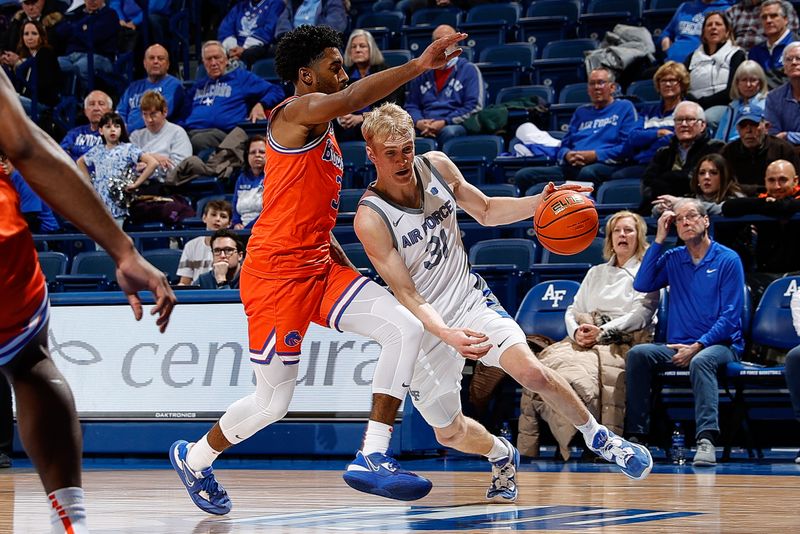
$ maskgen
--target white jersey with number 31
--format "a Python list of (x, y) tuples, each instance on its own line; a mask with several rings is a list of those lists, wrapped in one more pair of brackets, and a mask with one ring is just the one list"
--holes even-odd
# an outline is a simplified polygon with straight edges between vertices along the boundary
[(438, 311), (447, 325), (457, 323), (476, 305), (486, 306), (488, 300), (494, 300), (484, 280), (470, 271), (467, 255), (462, 242), (456, 216), (456, 203), (453, 192), (438, 172), (425, 156), (416, 156), (413, 167), (421, 193), (421, 208), (409, 208), (400, 206), (380, 196), (378, 192), (368, 188), (359, 204), (368, 207), (380, 215), (392, 236), (394, 246), (407, 266), (419, 294)]

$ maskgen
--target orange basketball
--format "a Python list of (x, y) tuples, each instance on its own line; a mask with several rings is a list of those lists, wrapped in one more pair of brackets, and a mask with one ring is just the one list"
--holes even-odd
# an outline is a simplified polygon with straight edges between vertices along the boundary
[(540, 203), (534, 215), (534, 229), (541, 244), (551, 252), (564, 255), (576, 254), (586, 249), (597, 235), (598, 229), (598, 214), (591, 199), (580, 193), (566, 190), (556, 192)]

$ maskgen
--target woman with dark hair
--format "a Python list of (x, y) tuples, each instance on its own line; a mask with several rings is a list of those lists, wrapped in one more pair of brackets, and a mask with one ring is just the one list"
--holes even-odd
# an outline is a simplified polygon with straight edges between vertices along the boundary
[[(720, 215), (722, 211), (722, 206), (725, 201), (731, 198), (736, 198), (744, 196), (739, 185), (729, 167), (724, 157), (719, 154), (713, 153), (701, 157), (691, 176), (690, 189), (695, 198), (702, 202), (708, 215)], [(672, 209), (679, 198), (671, 195), (660, 195), (653, 203), (652, 215), (658, 218), (666, 209)]]
[[(386, 69), (384, 57), (371, 33), (362, 29), (355, 29), (349, 36), (344, 52), (344, 62), (351, 84), (366, 76)], [(362, 140), (360, 129), (363, 118), (363, 114), (386, 102), (392, 102), (402, 106), (404, 91), (404, 87), (400, 87), (388, 96), (361, 110), (339, 117), (334, 125), (338, 141), (357, 140)]]
[(15, 84), (25, 111), (30, 115), (32, 107), (32, 100), (35, 92), (38, 104), (51, 107), (58, 103), (60, 83), (60, 69), (58, 65), (57, 56), (49, 44), (46, 30), (40, 21), (26, 21), (21, 28), (20, 37), (17, 47), (17, 53), (19, 60), (14, 67), (14, 76)]
[(740, 64), (746, 59), (746, 53), (734, 44), (731, 24), (724, 12), (712, 11), (705, 15), (702, 28), (701, 45), (687, 57), (684, 63), (690, 74), (690, 87), (688, 97), (702, 106), (705, 111), (708, 126), (715, 130), (723, 113), (730, 100), (730, 93), (735, 73)]
[[(95, 146), (77, 160), (77, 164), (90, 181), (120, 226), (128, 213), (128, 204), (132, 198), (130, 194), (149, 179), (158, 166), (158, 161), (130, 142), (124, 120), (116, 112), (108, 112), (103, 115), (99, 122), (99, 131), (105, 142)], [(140, 162), (145, 164), (144, 170), (136, 177), (136, 165)]]
[(264, 171), (266, 160), (266, 138), (262, 135), (254, 135), (247, 140), (244, 146), (245, 163), (235, 183), (233, 201), (233, 214), (232, 221), (234, 229), (250, 228), (256, 221), (261, 212), (263, 204), (262, 200), (265, 176)]

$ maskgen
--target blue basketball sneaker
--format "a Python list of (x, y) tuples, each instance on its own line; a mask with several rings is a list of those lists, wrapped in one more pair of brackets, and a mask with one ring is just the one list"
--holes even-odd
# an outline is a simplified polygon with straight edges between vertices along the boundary
[(227, 514), (232, 508), (231, 502), (224, 488), (215, 479), (212, 466), (199, 473), (192, 471), (185, 462), (189, 444), (183, 440), (174, 442), (170, 449), (170, 460), (180, 479), (186, 488), (192, 501), (202, 510), (209, 513), (219, 515)]
[(652, 469), (653, 463), (652, 457), (648, 449), (641, 445), (630, 442), (616, 435), (601, 425), (588, 445), (596, 453), (609, 462), (616, 463), (625, 475), (635, 480), (640, 480), (646, 478)]
[(348, 465), (343, 477), (344, 481), (352, 488), (363, 492), (398, 500), (409, 501), (416, 500), (426, 496), (432, 488), (432, 483), (428, 480), (411, 472), (401, 469), (398, 462), (389, 455), (378, 452), (366, 455), (358, 451), (354, 460)]
[(507, 457), (504, 457), (492, 463), (492, 483), (486, 494), (487, 499), (497, 502), (515, 502), (518, 496), (518, 490), (515, 481), (516, 470), (519, 467), (520, 457), (518, 450), (505, 438), (501, 437), (499, 438), (506, 446), (509, 453)]

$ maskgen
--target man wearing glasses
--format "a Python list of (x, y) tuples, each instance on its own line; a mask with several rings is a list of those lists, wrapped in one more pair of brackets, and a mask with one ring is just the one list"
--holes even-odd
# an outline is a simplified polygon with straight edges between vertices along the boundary
[(699, 160), (710, 153), (719, 153), (724, 145), (721, 141), (712, 139), (707, 135), (704, 109), (696, 103), (682, 100), (675, 108), (674, 119), (675, 134), (668, 145), (659, 149), (646, 169), (642, 178), (642, 202), (639, 213), (649, 215), (652, 208), (652, 202), (662, 195), (681, 197), (691, 195), (690, 186), (690, 177)]
[(765, 117), (769, 125), (769, 133), (787, 141), (794, 145), (800, 145), (800, 42), (796, 41), (786, 46), (783, 52), (783, 68), (788, 79), (786, 83), (768, 93), (765, 105)]
[[(654, 244), (647, 250), (633, 284), (634, 290), (642, 292), (656, 291), (669, 286), (667, 344), (638, 344), (628, 352), (626, 366), (626, 435), (639, 441), (644, 440), (649, 430), (649, 414), (652, 373), (657, 368), (689, 369), (694, 398), (697, 450), (692, 464), (696, 466), (712, 466), (716, 464), (715, 442), (719, 436), (717, 371), (729, 361), (739, 360), (744, 347), (741, 318), (743, 307), (744, 272), (740, 258), (734, 251), (711, 240), (708, 232), (709, 220), (702, 202), (693, 198), (682, 198), (675, 203), (672, 210), (665, 210), (658, 220)], [(664, 242), (673, 224), (685, 245), (666, 250)]]
[(213, 258), (212, 269), (197, 278), (196, 284), (203, 289), (239, 289), (239, 276), (244, 255), (244, 247), (238, 236), (232, 231), (225, 229), (221, 229), (214, 232), (210, 238), (210, 242)]

